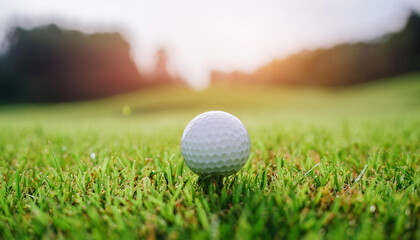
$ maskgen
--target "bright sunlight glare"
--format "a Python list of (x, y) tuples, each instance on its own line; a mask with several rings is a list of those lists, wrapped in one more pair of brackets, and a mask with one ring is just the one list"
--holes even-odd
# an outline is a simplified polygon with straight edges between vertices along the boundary
[(28, 0), (6, 1), (0, 0), (0, 41), (4, 42), (8, 29), (14, 24), (30, 27), (56, 22), (62, 27), (79, 29), (86, 32), (107, 31), (120, 31), (129, 41), (132, 48), (132, 56), (140, 68), (149, 68), (153, 63), (156, 50), (162, 47), (168, 51), (170, 58), (169, 70), (183, 77), (194, 87), (202, 87), (207, 84), (210, 71), (215, 70), (231, 71), (235, 70), (252, 71), (275, 58), (281, 58), (304, 49), (324, 47), (343, 42), (353, 42), (372, 39), (385, 33), (399, 30), (411, 9), (420, 9), (420, 3), (413, 0), (396, 1), (382, 0), (365, 1), (361, 0), (345, 2), (332, 0), (318, 1), (277, 1), (273, 0), (261, 1), (242, 0), (228, 1), (183, 1), (179, 0), (167, 1), (106, 1), (102, 0), (80, 1), (58, 1), (48, 0), (32, 1)]

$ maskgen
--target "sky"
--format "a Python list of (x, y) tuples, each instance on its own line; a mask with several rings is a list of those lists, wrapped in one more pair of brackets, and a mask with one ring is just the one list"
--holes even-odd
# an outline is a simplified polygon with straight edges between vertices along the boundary
[(406, 18), (413, 8), (420, 13), (420, 0), (356, 0), (348, 1), (326, 0), (226, 0), (196, 1), (190, 0), (163, 0), (139, 1), (121, 0), (117, 1), (105, 0), (36, 0), (0, 0), (0, 46), (5, 50), (6, 33), (16, 24), (28, 28), (54, 23), (66, 29), (77, 29), (87, 33), (111, 31), (119, 31), (131, 44), (131, 54), (141, 71), (153, 67), (155, 51), (163, 46), (169, 54), (169, 70), (183, 77), (194, 87), (200, 88), (208, 84), (209, 75), (212, 70), (230, 71), (237, 70), (250, 72), (276, 58), (282, 58), (305, 49), (323, 48), (345, 42), (365, 41), (377, 38), (387, 33), (397, 31), (404, 25)]

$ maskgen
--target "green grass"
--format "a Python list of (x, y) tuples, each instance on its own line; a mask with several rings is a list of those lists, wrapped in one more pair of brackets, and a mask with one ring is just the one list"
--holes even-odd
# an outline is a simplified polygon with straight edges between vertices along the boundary
[[(382, 83), (374, 83), (343, 90), (242, 88), (238, 89), (213, 88), (203, 92), (192, 92), (182, 89), (157, 89), (93, 102), (44, 106), (3, 106), (0, 112), (0, 238), (66, 238), (75, 239), (96, 238), (123, 239), (127, 238), (214, 239), (296, 238), (317, 239), (420, 239), (420, 172), (420, 75), (413, 74)], [(252, 143), (250, 160), (240, 172), (223, 180), (223, 185), (215, 180), (201, 181), (184, 165), (180, 149), (180, 139), (184, 128), (193, 117), (201, 112), (215, 109), (225, 110), (237, 115), (248, 128)]]

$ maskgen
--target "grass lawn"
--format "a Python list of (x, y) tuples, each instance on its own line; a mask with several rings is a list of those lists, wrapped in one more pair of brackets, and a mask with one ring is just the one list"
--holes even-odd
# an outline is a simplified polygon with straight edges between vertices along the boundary
[[(285, 239), (307, 238), (313, 239), (420, 239), (420, 74), (412, 74), (390, 80), (335, 91), (315, 89), (238, 88), (232, 89), (216, 87), (200, 92), (193, 92), (182, 89), (154, 89), (98, 101), (68, 104), (4, 106), (0, 108), (0, 239), (21, 238), (69, 238), (74, 239), (97, 238), (122, 239), (128, 238), (211, 239)], [(180, 149), (180, 140), (184, 128), (193, 117), (202, 112), (215, 109), (228, 111), (240, 118), (248, 129), (252, 144), (249, 161), (240, 172), (223, 180), (223, 185), (211, 181), (201, 181), (184, 165)]]

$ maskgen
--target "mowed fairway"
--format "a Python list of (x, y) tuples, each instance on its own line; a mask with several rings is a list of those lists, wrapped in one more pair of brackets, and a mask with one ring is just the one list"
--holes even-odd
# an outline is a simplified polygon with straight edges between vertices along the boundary
[[(131, 238), (210, 239), (300, 238), (317, 239), (420, 239), (420, 172), (420, 75), (414, 74), (382, 82), (338, 90), (256, 88), (241, 88), (229, 89), (217, 87), (201, 92), (192, 92), (181, 89), (153, 89), (138, 93), (93, 102), (42, 106), (4, 106), (0, 108), (0, 238), (68, 238), (75, 239), (98, 238), (121, 239)], [(250, 160), (240, 172), (225, 179), (223, 186), (210, 180), (202, 181), (183, 164), (180, 142), (184, 128), (193, 117), (201, 112), (215, 109), (227, 111), (239, 117), (248, 129), (252, 143)]]

